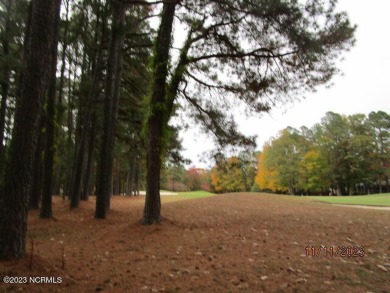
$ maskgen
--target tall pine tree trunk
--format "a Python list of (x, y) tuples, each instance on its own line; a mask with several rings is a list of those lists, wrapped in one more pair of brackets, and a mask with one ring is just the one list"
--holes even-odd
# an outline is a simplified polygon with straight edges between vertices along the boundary
[[(72, 179), (73, 181), (73, 174), (72, 161), (73, 159), (72, 154), (74, 145), (73, 141), (73, 137), (75, 132), (73, 108), (74, 106), (75, 81), (72, 87), (72, 81), (75, 79), (71, 77), (72, 70), (68, 70), (68, 84), (67, 86), (69, 90), (68, 98), (67, 117), (67, 130), (66, 149), (67, 151), (65, 165), (66, 163), (66, 179), (63, 198), (64, 197), (65, 199), (65, 195), (70, 195), (70, 191), (73, 184)], [(72, 58), (78, 59), (77, 53), (75, 57), (68, 56), (68, 63), (71, 64), (72, 62)], [(61, 100), (61, 93), (60, 91), (59, 96)], [(68, 68), (70, 69), (70, 64)], [(61, 89), (61, 83), (60, 86)]]
[(109, 207), (111, 191), (113, 155), (115, 140), (115, 132), (120, 92), (119, 94), (122, 72), (123, 55), (124, 27), (125, 15), (127, 4), (120, 2), (112, 1), (113, 17), (110, 45), (108, 60), (108, 64), (106, 76), (105, 101), (105, 115), (104, 120), (102, 141), (101, 154), (97, 169), (98, 169), (95, 217), (102, 219), (106, 217), (106, 213)]
[(4, 143), (5, 133), (6, 118), (7, 108), (7, 102), (9, 93), (10, 83), (10, 76), (11, 72), (10, 67), (7, 60), (9, 58), (10, 50), (9, 51), (10, 44), (9, 37), (10, 39), (11, 19), (11, 13), (12, 1), (8, 0), (6, 3), (5, 20), (4, 30), (1, 41), (2, 45), (3, 57), (6, 60), (3, 66), (1, 74), (1, 92), (0, 115), (0, 176), (3, 176), (4, 165), (5, 159), (5, 147)]
[(31, 183), (31, 172), (34, 153), (36, 144), (39, 119), (41, 115), (43, 102), (43, 95), (51, 58), (51, 40), (54, 23), (54, 0), (32, 0), (32, 8), (30, 34), (27, 45), (24, 63), (25, 66), (21, 86), (20, 96), (17, 100), (14, 129), (10, 147), (10, 154), (7, 160), (3, 184), (0, 191), (0, 260), (11, 259), (18, 259), (24, 257), (25, 251), (25, 243), (27, 228), (28, 199)]
[(86, 104), (86, 108), (84, 114), (80, 137), (77, 147), (75, 151), (75, 164), (72, 176), (72, 181), (70, 185), (70, 197), (71, 199), (70, 208), (77, 208), (81, 197), (82, 187), (82, 181), (85, 158), (85, 156), (87, 149), (89, 131), (90, 126), (94, 113), (94, 102), (97, 100), (102, 69), (103, 59), (103, 50), (105, 34), (105, 30), (106, 26), (104, 21), (101, 26), (102, 31), (99, 49), (97, 53), (96, 60), (96, 65), (93, 70), (93, 78), (90, 90), (89, 91)]
[(88, 146), (87, 163), (84, 183), (81, 196), (81, 200), (88, 200), (91, 188), (92, 176), (93, 167), (94, 163), (95, 138), (96, 134), (96, 114), (93, 114), (93, 116), (90, 129)]
[(164, 137), (171, 110), (167, 109), (166, 99), (167, 97), (166, 88), (168, 72), (169, 56), (169, 52), (171, 44), (173, 23), (176, 5), (177, 1), (166, 1), (164, 5), (161, 18), (161, 22), (158, 33), (153, 66), (153, 83), (152, 94), (150, 102), (150, 112), (147, 123), (147, 180), (146, 195), (143, 219), (143, 224), (148, 225), (160, 222), (161, 218), (160, 181), (160, 176), (162, 160), (162, 156), (165, 150)]
[(52, 0), (55, 1), (54, 16), (54, 24), (51, 48), (51, 57), (52, 55), (50, 74), (50, 79), (47, 97), (46, 133), (43, 177), (43, 189), (40, 216), (42, 218), (52, 218), (52, 199), (54, 162), (54, 148), (55, 122), (56, 118), (55, 111), (56, 87), (57, 59), (58, 33), (58, 27), (60, 16), (61, 0)]
[[(63, 125), (65, 109), (63, 104), (63, 100), (65, 83), (66, 56), (68, 46), (69, 30), (69, 20), (70, 0), (63, 1), (65, 9), (65, 18), (63, 24), (62, 47), (61, 59), (60, 75), (58, 87), (58, 109), (56, 117), (58, 125)], [(58, 158), (60, 159), (59, 166), (56, 173), (56, 181), (54, 193), (59, 194), (64, 194), (65, 191), (67, 191), (66, 186), (66, 176), (64, 176), (65, 180), (62, 179), (63, 170), (63, 166), (67, 166), (66, 154), (63, 158)], [(66, 149), (67, 144), (63, 143), (58, 145), (58, 153), (65, 154), (70, 150)], [(65, 134), (65, 133), (61, 127), (57, 127), (56, 131), (56, 136), (59, 137)], [(67, 175), (67, 173), (64, 174)]]

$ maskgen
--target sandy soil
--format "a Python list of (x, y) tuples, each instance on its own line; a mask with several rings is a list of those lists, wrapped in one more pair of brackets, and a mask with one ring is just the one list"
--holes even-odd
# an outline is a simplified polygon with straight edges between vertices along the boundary
[[(37, 212), (30, 213), (26, 260), (0, 263), (0, 276), (27, 277), (28, 284), (5, 284), (0, 281), (0, 292), (228, 292), (390, 292), (390, 211), (355, 209), (310, 202), (300, 198), (253, 194), (230, 194), (195, 200), (178, 201), (178, 196), (163, 196), (163, 211), (164, 221), (159, 225), (145, 227), (140, 224), (144, 198), (113, 197), (111, 204), (112, 208), (106, 220), (93, 219), (94, 201), (82, 202), (79, 209), (69, 211), (68, 202), (54, 197), (54, 220), (40, 220)], [(352, 247), (347, 254), (341, 253), (337, 256), (330, 256), (331, 246), (335, 253), (338, 246)], [(364, 256), (352, 256), (353, 247), (364, 248)], [(53, 284), (33, 284), (32, 280), (58, 282)], [(35, 277), (53, 277), (48, 279), (39, 279)]]

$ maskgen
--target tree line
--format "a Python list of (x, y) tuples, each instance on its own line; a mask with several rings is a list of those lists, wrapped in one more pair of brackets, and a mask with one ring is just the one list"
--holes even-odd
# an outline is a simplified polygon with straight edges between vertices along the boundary
[(210, 181), (211, 189), (215, 192), (254, 191), (266, 191), (271, 192), (304, 195), (348, 195), (390, 192), (390, 114), (383, 111), (376, 111), (368, 114), (343, 115), (329, 111), (321, 121), (310, 129), (304, 126), (299, 129), (288, 127), (265, 143), (261, 152), (243, 153), (239, 155), (221, 159), (210, 171)]
[(384, 111), (372, 112), (367, 116), (363, 114), (357, 114), (348, 116), (330, 112), (317, 124), (310, 129), (302, 126), (299, 130), (290, 127), (281, 131), (278, 136), (266, 143), (259, 157), (258, 169), (256, 181), (260, 189), (265, 190), (284, 192), (291, 194), (316, 194), (345, 195), (389, 192), (390, 164), (390, 115)]
[[(90, 194), (96, 194), (95, 218), (105, 218), (110, 207), (110, 196), (117, 193), (136, 194), (142, 185), (147, 190), (142, 223), (151, 224), (161, 221), (160, 182), (162, 169), (169, 162), (181, 161), (178, 132), (182, 126), (173, 123), (171, 118), (184, 113), (191, 123), (196, 123), (212, 134), (221, 151), (226, 146), (254, 146), (254, 137), (247, 137), (239, 132), (233, 116), (235, 104), (240, 107), (245, 106), (249, 114), (266, 111), (322, 84), (326, 84), (337, 71), (336, 62), (354, 43), (355, 26), (351, 24), (345, 12), (337, 12), (336, 1), (261, 1), (257, 2), (224, 0), (214, 1), (164, 0), (160, 1), (116, 0), (5, 0), (0, 2), (0, 79), (1, 87), (0, 134), (0, 260), (24, 257), (28, 210), (39, 208), (41, 217), (52, 218), (52, 194), (60, 194), (69, 200), (70, 209), (78, 208), (80, 200), (87, 200)], [(177, 46), (173, 43), (175, 28), (182, 30), (183, 42)], [(158, 30), (151, 28), (151, 18), (159, 19)]]

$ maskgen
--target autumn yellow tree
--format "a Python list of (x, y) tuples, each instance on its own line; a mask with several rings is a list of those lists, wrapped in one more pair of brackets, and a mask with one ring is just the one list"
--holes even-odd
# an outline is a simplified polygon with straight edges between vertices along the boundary
[(325, 171), (326, 173), (326, 165), (318, 149), (319, 148), (312, 148), (304, 155), (302, 160), (299, 165), (299, 185), (302, 189), (306, 190), (308, 194), (315, 193), (324, 193), (324, 187), (331, 185), (326, 178)]
[(280, 132), (279, 136), (271, 140), (264, 148), (262, 155), (259, 160), (257, 183), (261, 189), (269, 189), (273, 191), (280, 190), (288, 190), (289, 194), (294, 195), (297, 190), (301, 190), (303, 186), (300, 186), (300, 166), (302, 163), (303, 158), (309, 147), (309, 143), (302, 134), (298, 130), (291, 127), (288, 127)]
[(219, 168), (216, 166), (214, 166), (211, 170), (210, 174), (211, 184), (215, 192), (222, 192), (221, 177)]
[(278, 178), (278, 173), (277, 168), (276, 168), (272, 166), (268, 163), (267, 158), (269, 155), (270, 148), (270, 144), (265, 144), (263, 150), (264, 151), (260, 153), (258, 157), (258, 167), (257, 174), (255, 178), (255, 180), (257, 184), (261, 190), (266, 190), (275, 191), (280, 189), (281, 188), (278, 183), (277, 176)]
[(226, 192), (245, 191), (244, 173), (243, 173), (241, 160), (238, 157), (234, 156), (222, 161), (212, 169), (210, 173), (211, 183), (213, 187), (216, 192)]

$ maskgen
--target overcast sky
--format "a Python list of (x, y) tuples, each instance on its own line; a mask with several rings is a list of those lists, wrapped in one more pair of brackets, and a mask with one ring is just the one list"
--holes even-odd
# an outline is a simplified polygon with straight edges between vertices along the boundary
[[(296, 127), (305, 126), (310, 128), (324, 117), (327, 111), (331, 111), (347, 115), (359, 113), (367, 114), (373, 111), (383, 110), (390, 113), (390, 71), (390, 0), (382, 0), (359, 1), (353, 0), (339, 0), (338, 8), (348, 13), (352, 23), (358, 25), (356, 36), (356, 44), (351, 50), (345, 54), (345, 60), (339, 66), (344, 76), (336, 76), (333, 80), (334, 85), (330, 88), (320, 87), (316, 93), (307, 94), (305, 100), (288, 105), (282, 109), (275, 109), (269, 114), (264, 114), (259, 118), (240, 118), (237, 122), (244, 133), (257, 136), (257, 149), (261, 151), (263, 143), (288, 126)], [(204, 152), (211, 150), (213, 146), (210, 139), (198, 131), (192, 130), (182, 134), (185, 157), (191, 159), (194, 165), (200, 167), (211, 167), (213, 162), (205, 163), (201, 161), (205, 156)]]

